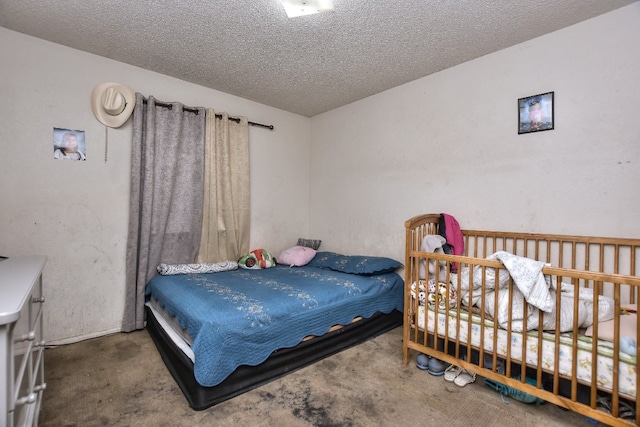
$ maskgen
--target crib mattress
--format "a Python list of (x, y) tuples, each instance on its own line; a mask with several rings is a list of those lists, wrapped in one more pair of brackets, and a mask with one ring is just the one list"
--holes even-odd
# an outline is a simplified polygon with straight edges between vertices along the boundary
[[(471, 312), (471, 327), (469, 328), (469, 312), (461, 308), (459, 326), (456, 309), (445, 310), (440, 309), (437, 314), (437, 324), (433, 306), (419, 305), (417, 315), (419, 329), (424, 331), (426, 318), (429, 332), (433, 334), (437, 327), (438, 336), (444, 337), (445, 333), (451, 339), (478, 349), (482, 346), (486, 352), (495, 353), (500, 357), (506, 358), (509, 347), (511, 352), (511, 361), (523, 362), (523, 348), (526, 348), (526, 364), (530, 366), (538, 366), (538, 353), (541, 353), (541, 362), (544, 370), (551, 373), (556, 370), (555, 350), (557, 334), (542, 332), (542, 346), (539, 345), (538, 331), (530, 331), (526, 333), (511, 332), (510, 341), (507, 330), (495, 327), (494, 322), (485, 318), (483, 328), (481, 316)], [(575, 375), (579, 382), (591, 385), (593, 364), (592, 349), (595, 340), (597, 347), (597, 387), (611, 392), (614, 375), (614, 352), (612, 343), (604, 340), (596, 340), (584, 335), (579, 336), (577, 342), (577, 364), (573, 360), (573, 333), (564, 333), (559, 336), (559, 352), (558, 371), (560, 375), (569, 378), (573, 377), (573, 366), (577, 369)], [(619, 393), (634, 400), (636, 392), (636, 358), (620, 351), (619, 356)], [(494, 337), (498, 336), (494, 347)]]

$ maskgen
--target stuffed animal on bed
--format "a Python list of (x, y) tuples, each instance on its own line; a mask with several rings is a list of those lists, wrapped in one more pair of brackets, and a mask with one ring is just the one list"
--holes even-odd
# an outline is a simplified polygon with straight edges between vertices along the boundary
[[(440, 281), (444, 280), (446, 272), (446, 261), (441, 261), (437, 264), (435, 259), (430, 259), (428, 269), (428, 277), (427, 272), (426, 260), (422, 259), (420, 262), (420, 279), (436, 279)], [(422, 240), (420, 251), (427, 252), (444, 254), (443, 246), (446, 242), (446, 239), (442, 236), (438, 235), (428, 234)]]
[(245, 255), (241, 257), (238, 263), (239, 267), (246, 269), (261, 269), (268, 268), (272, 267), (276, 265), (276, 259), (267, 251), (263, 249), (256, 249)]

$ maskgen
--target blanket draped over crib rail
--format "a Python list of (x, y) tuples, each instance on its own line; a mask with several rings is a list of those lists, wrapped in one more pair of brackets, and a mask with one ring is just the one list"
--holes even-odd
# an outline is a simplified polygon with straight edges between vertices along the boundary
[[(556, 330), (556, 301), (559, 294), (561, 300), (560, 309), (560, 332), (572, 331), (576, 321), (579, 328), (587, 328), (593, 324), (593, 310), (594, 290), (578, 287), (578, 317), (574, 319), (574, 302), (576, 289), (571, 283), (561, 283), (559, 289), (554, 276), (546, 276), (541, 272), (546, 263), (504, 252), (499, 251), (486, 258), (499, 260), (506, 268), (500, 269), (496, 278), (495, 269), (474, 266), (471, 273), (468, 267), (464, 267), (459, 274), (451, 273), (451, 282), (456, 290), (459, 280), (462, 288), (461, 299), (466, 306), (474, 305), (484, 309), (487, 314), (496, 318), (500, 326), (506, 329), (508, 325), (512, 331), (522, 332), (524, 328), (523, 323), (524, 303), (530, 304), (527, 311), (527, 330)], [(598, 296), (598, 321), (607, 321), (614, 317), (614, 301), (606, 296)], [(510, 305), (509, 284), (510, 277), (515, 285), (512, 300)], [(494, 292), (498, 292), (498, 308), (494, 306)], [(543, 311), (543, 324), (539, 325), (539, 311)], [(485, 287), (484, 298), (481, 298), (483, 282)], [(474, 295), (470, 302), (470, 295)]]

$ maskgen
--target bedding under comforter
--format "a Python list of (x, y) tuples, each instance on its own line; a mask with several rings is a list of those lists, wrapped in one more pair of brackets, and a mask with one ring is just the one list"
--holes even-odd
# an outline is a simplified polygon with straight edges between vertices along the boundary
[[(576, 289), (571, 283), (560, 283), (560, 311), (556, 314), (556, 294), (557, 284), (554, 278), (541, 274), (545, 263), (500, 251), (491, 255), (486, 259), (496, 259), (503, 263), (506, 269), (500, 270), (496, 279), (494, 269), (485, 269), (484, 280), (487, 290), (483, 301), (481, 298), (483, 278), (482, 268), (474, 266), (471, 276), (468, 267), (464, 267), (459, 274), (451, 274), (451, 282), (456, 288), (459, 279), (461, 283), (461, 299), (464, 305), (474, 305), (484, 309), (487, 314), (494, 317), (502, 328), (522, 332), (524, 328), (524, 305), (528, 304), (527, 330), (556, 330), (556, 319), (559, 315), (559, 332), (571, 332), (576, 324), (578, 328), (587, 328), (593, 324), (593, 316), (594, 294), (593, 289), (578, 287), (578, 317), (574, 320), (574, 296)], [(598, 299), (598, 315), (600, 323), (613, 318), (614, 301), (610, 298), (600, 295)], [(511, 306), (508, 285), (510, 276), (515, 282), (512, 305)], [(494, 292), (498, 292), (498, 308), (494, 308)], [(542, 325), (539, 325), (539, 312), (543, 312)], [(473, 288), (473, 297), (470, 302), (470, 292)]]
[(403, 309), (403, 280), (398, 274), (392, 273), (370, 276), (350, 274), (312, 267), (276, 267), (260, 270), (237, 270), (214, 273), (154, 277), (145, 288), (147, 296), (153, 295), (193, 338), (192, 348), (195, 356), (194, 369), (195, 378), (202, 386), (214, 386), (221, 382), (240, 365), (258, 365), (277, 349), (296, 346), (307, 335), (322, 335), (336, 324), (349, 324), (357, 315), (367, 318), (378, 312), (387, 313)]

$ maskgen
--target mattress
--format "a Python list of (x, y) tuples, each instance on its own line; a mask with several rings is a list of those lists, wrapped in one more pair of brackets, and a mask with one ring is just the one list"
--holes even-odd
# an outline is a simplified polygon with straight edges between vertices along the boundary
[(193, 351), (191, 348), (192, 339), (186, 330), (180, 327), (179, 323), (175, 317), (168, 314), (164, 308), (163, 309), (155, 298), (151, 298), (145, 305), (156, 320), (161, 328), (167, 335), (171, 342), (193, 362), (195, 358)]
[(215, 387), (203, 387), (196, 381), (193, 371), (193, 362), (176, 343), (176, 336), (180, 342), (179, 334), (170, 337), (172, 328), (167, 322), (163, 328), (160, 324), (162, 317), (156, 315), (149, 305), (146, 305), (146, 327), (168, 370), (178, 385), (191, 408), (195, 410), (203, 410), (232, 398), (316, 362), (402, 325), (403, 312), (395, 310), (388, 314), (378, 313), (343, 327), (332, 330), (324, 335), (305, 340), (295, 347), (276, 350), (263, 362), (256, 366), (242, 365)]
[(197, 381), (204, 386), (215, 386), (241, 365), (259, 365), (276, 349), (294, 347), (308, 335), (324, 335), (333, 325), (348, 325), (356, 316), (371, 317), (375, 312), (387, 313), (402, 309), (404, 281), (395, 273), (368, 276), (344, 273), (312, 267), (276, 267), (259, 270), (238, 270), (215, 273), (166, 276), (156, 276), (147, 284), (147, 297), (156, 299), (169, 315), (177, 319), (181, 329), (185, 329), (193, 340), (191, 347), (194, 353), (194, 370)]
[(404, 295), (404, 281), (397, 273), (367, 274), (352, 274), (316, 267), (276, 267), (260, 270), (238, 270), (204, 274), (157, 276), (147, 284), (147, 328), (166, 365), (188, 400), (191, 407), (198, 410), (206, 408), (401, 325)]
[[(154, 317), (160, 327), (166, 334), (172, 343), (187, 357), (193, 362), (195, 358), (191, 345), (193, 341), (186, 330), (180, 327), (178, 320), (174, 316), (170, 316), (166, 311), (158, 302), (155, 298), (151, 298), (145, 304), (150, 312)], [(328, 329), (327, 333), (331, 333), (339, 330), (345, 327), (345, 325), (335, 325)], [(364, 317), (358, 316), (351, 321), (350, 324), (363, 321)], [(317, 335), (307, 335), (302, 341), (307, 341), (318, 337)]]
[[(484, 352), (495, 353), (500, 357), (506, 358), (509, 347), (512, 361), (523, 362), (523, 347), (526, 347), (526, 365), (538, 366), (538, 353), (541, 353), (541, 362), (544, 370), (551, 373), (556, 370), (555, 349), (557, 334), (542, 332), (542, 346), (539, 345), (539, 331), (530, 331), (525, 334), (511, 331), (510, 342), (507, 330), (495, 327), (494, 322), (485, 318), (483, 328), (481, 316), (471, 312), (471, 327), (469, 328), (470, 313), (464, 309), (460, 309), (460, 322), (457, 318), (459, 311), (450, 308), (449, 313), (443, 309), (438, 310), (436, 323), (436, 314), (433, 306), (418, 305), (417, 317), (419, 330), (424, 330), (426, 321), (429, 332), (433, 333), (437, 326), (438, 335), (442, 337), (446, 334), (449, 338), (479, 349), (483, 343)], [(591, 385), (593, 364), (592, 349), (595, 340), (597, 347), (597, 382), (600, 389), (611, 391), (614, 377), (614, 352), (612, 343), (604, 340), (596, 340), (581, 334), (577, 341), (576, 379), (580, 382)], [(634, 399), (636, 394), (636, 357), (619, 351), (619, 394)], [(560, 375), (569, 378), (573, 377), (573, 333), (564, 333), (559, 335), (559, 359), (557, 368)], [(493, 338), (497, 338), (495, 346)]]

